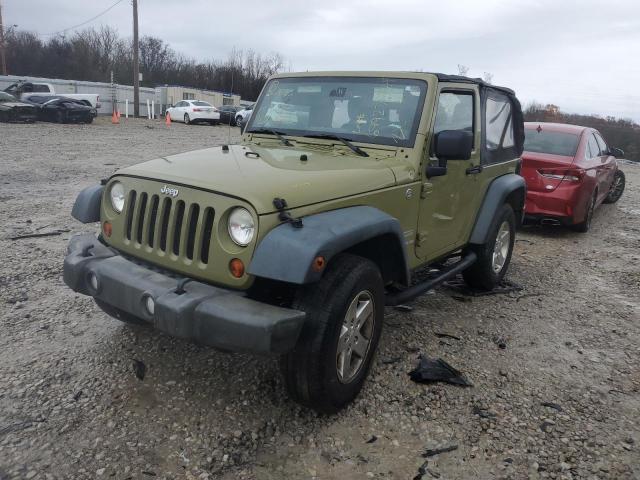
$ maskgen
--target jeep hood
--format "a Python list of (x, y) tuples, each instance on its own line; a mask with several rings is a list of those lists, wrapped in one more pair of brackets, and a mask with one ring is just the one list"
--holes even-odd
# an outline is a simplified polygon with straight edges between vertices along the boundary
[[(345, 149), (323, 145), (305, 145), (299, 146), (306, 148), (247, 145), (231, 145), (226, 153), (221, 147), (198, 150), (160, 158), (120, 170), (116, 175), (136, 176), (166, 182), (169, 187), (190, 186), (240, 198), (251, 203), (259, 215), (275, 211), (272, 202), (275, 197), (284, 198), (290, 209), (392, 186), (396, 183), (393, 166), (389, 162), (397, 163), (394, 151), (382, 151), (382, 156), (358, 157)], [(301, 155), (306, 155), (307, 161), (301, 160)]]

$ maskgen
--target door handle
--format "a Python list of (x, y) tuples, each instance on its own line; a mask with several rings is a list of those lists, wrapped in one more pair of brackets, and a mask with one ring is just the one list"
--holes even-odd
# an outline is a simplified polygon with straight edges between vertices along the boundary
[(466, 169), (465, 174), (466, 172), (466, 175), (478, 174), (482, 172), (483, 168), (482, 165), (478, 165), (476, 166), (470, 167)]

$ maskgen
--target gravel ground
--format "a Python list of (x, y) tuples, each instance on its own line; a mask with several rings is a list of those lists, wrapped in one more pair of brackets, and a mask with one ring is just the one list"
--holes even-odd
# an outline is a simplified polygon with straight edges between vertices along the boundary
[[(640, 167), (626, 164), (627, 190), (619, 204), (602, 206), (596, 213), (591, 233), (583, 235), (559, 228), (528, 228), (519, 233), (509, 278), (523, 287), (522, 291), (473, 298), (445, 288), (417, 299), (411, 311), (388, 310), (378, 358), (362, 394), (351, 407), (333, 417), (320, 417), (297, 406), (286, 398), (275, 359), (221, 353), (164, 336), (149, 329), (125, 326), (103, 314), (89, 298), (72, 293), (62, 282), (62, 262), (68, 238), (74, 233), (93, 229), (75, 222), (69, 214), (77, 192), (120, 167), (162, 155), (220, 144), (239, 137), (237, 128), (173, 125), (130, 120), (114, 127), (104, 118), (91, 125), (0, 125), (0, 327), (0, 479), (141, 479), (160, 478), (219, 479), (498, 478), (640, 478), (640, 293)], [(441, 357), (464, 372), (475, 386), (415, 385), (407, 376), (420, 353)], [(428, 449), (456, 446), (456, 450), (425, 458), (421, 455)], [(29, 233), (61, 233), (50, 237), (10, 240), (13, 236)], [(133, 373), (136, 361), (147, 366), (143, 381)]]

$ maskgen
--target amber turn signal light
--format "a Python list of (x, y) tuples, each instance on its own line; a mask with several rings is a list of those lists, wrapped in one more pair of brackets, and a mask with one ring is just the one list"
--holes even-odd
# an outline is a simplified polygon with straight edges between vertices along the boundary
[(110, 222), (106, 221), (103, 225), (103, 231), (106, 237), (111, 237), (112, 233), (112, 225)]
[(235, 278), (239, 278), (243, 276), (245, 268), (243, 263), (242, 260), (238, 259), (239, 258), (235, 258), (230, 261), (229, 265), (229, 269), (231, 273)]
[(326, 262), (325, 258), (321, 256), (317, 256), (314, 260), (312, 266), (313, 270), (317, 272), (319, 272), (323, 270), (326, 264)]

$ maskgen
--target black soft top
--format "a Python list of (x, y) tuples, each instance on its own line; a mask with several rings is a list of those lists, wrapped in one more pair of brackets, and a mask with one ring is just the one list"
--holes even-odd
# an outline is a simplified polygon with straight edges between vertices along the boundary
[(438, 73), (433, 73), (438, 79), (439, 81), (477, 84), (483, 87), (498, 90), (506, 93), (511, 96), (515, 96), (515, 92), (507, 87), (503, 87), (490, 84), (486, 82), (480, 78), (472, 78), (458, 75), (454, 75)]

